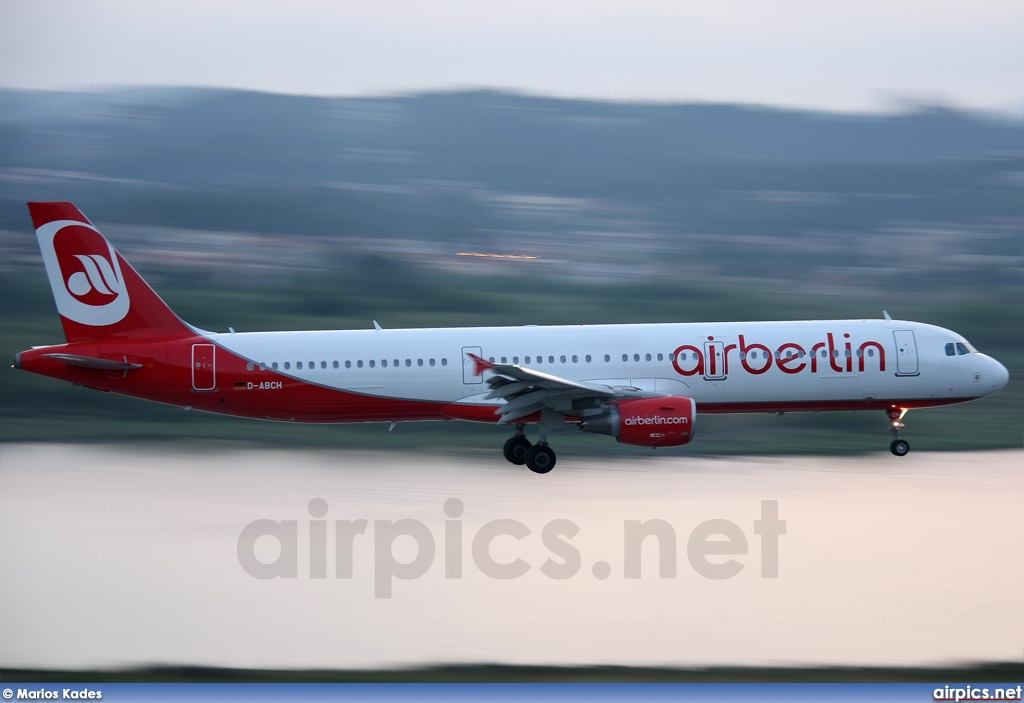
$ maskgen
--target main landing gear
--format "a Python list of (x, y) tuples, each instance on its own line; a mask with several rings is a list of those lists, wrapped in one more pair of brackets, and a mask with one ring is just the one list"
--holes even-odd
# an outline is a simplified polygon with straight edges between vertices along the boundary
[(526, 465), (532, 471), (539, 474), (545, 474), (549, 472), (554, 468), (556, 461), (556, 457), (554, 451), (546, 444), (538, 444), (530, 448), (526, 455)]
[(893, 455), (900, 457), (904, 456), (909, 453), (910, 449), (909, 443), (900, 437), (900, 429), (904, 427), (902, 419), (910, 408), (900, 408), (893, 406), (887, 412), (890, 428), (890, 432), (893, 436), (893, 440), (890, 445), (890, 450)]
[(505, 459), (511, 463), (517, 465), (522, 465), (526, 463), (526, 458), (529, 451), (533, 446), (531, 442), (526, 438), (521, 425), (517, 426), (517, 434), (508, 439), (505, 444), (503, 449)]
[(546, 474), (554, 468), (556, 461), (555, 453), (548, 445), (546, 437), (542, 436), (538, 444), (534, 445), (525, 437), (525, 425), (518, 423), (516, 434), (507, 440), (504, 446), (504, 455), (507, 461), (516, 465), (525, 465), (532, 471), (539, 474)]

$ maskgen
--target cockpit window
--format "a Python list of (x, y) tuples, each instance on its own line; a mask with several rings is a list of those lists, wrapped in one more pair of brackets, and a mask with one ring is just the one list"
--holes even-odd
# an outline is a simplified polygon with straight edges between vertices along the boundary
[(945, 344), (945, 354), (948, 356), (965, 355), (971, 353), (976, 353), (976, 350), (968, 343), (961, 342), (951, 343), (953, 342)]

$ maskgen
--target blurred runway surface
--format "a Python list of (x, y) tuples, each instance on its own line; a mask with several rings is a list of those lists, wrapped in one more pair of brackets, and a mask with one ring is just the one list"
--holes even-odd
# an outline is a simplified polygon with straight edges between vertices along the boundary
[[(554, 472), (542, 477), (503, 462), (499, 451), (478, 456), (125, 445), (97, 446), (4, 444), (0, 451), (0, 667), (107, 667), (152, 664), (188, 664), (241, 667), (352, 668), (467, 662), (700, 666), (711, 664), (911, 664), (1020, 659), (1024, 638), (1024, 452), (882, 454), (847, 458), (696, 458), (666, 453), (626, 460), (579, 459), (564, 451)], [(261, 580), (249, 575), (239, 563), (238, 544), (244, 527), (258, 519), (297, 522), (298, 577)], [(746, 554), (707, 557), (714, 564), (733, 558), (744, 566), (732, 579), (712, 580), (700, 575), (688, 557), (688, 540), (699, 524), (712, 519), (732, 521), (745, 535)], [(395, 561), (413, 562), (425, 539), (437, 550), (425, 574), (412, 580), (390, 579), (392, 597), (374, 597), (382, 557), (374, 553), (379, 521), (416, 520), (430, 530), (427, 537), (400, 536), (391, 545)], [(625, 521), (662, 519), (676, 536), (674, 577), (660, 579), (657, 539), (643, 542), (641, 578), (625, 578)], [(500, 580), (486, 576), (473, 558), (472, 539), (492, 520), (516, 520), (531, 531), (526, 537), (497, 536), (489, 547), (495, 562), (525, 561), (531, 568), (519, 578)], [(565, 519), (580, 528), (570, 545), (580, 556), (580, 571), (570, 578), (552, 579), (540, 569), (547, 559), (561, 561), (542, 541), (544, 526)], [(779, 537), (779, 578), (761, 578), (762, 538), (753, 531), (764, 500), (776, 500), (787, 533)], [(310, 501), (320, 497), (327, 505), (326, 578), (310, 578)], [(360, 519), (369, 525), (354, 541), (352, 579), (335, 577), (335, 521)], [(445, 560), (460, 551), (447, 545), (444, 505), (452, 497), (462, 502), (462, 578), (445, 578)], [(261, 562), (275, 562), (281, 548), (271, 537), (260, 537), (251, 550)]]

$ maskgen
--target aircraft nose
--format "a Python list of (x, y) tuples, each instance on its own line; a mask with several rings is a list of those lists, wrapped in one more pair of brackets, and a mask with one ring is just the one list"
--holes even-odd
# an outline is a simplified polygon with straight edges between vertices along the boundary
[(983, 354), (979, 354), (979, 364), (975, 367), (974, 376), (974, 383), (979, 384), (984, 395), (993, 394), (1003, 389), (1009, 382), (1009, 373), (1006, 367), (995, 359)]
[(1007, 368), (1001, 363), (990, 357), (991, 364), (993, 368), (989, 375), (990, 375), (994, 393), (1002, 389), (1008, 384), (1009, 378), (1009, 373)]

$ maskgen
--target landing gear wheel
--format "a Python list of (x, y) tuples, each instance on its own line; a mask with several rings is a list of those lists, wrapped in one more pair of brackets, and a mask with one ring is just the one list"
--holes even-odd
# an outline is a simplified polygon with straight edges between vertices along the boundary
[(900, 457), (905, 456), (910, 450), (909, 443), (904, 440), (900, 437), (900, 431), (904, 426), (902, 420), (909, 409), (894, 405), (889, 408), (887, 413), (889, 421), (889, 430), (893, 439), (890, 445), (890, 450), (893, 455)]
[(890, 446), (891, 453), (896, 456), (902, 457), (909, 453), (910, 449), (909, 443), (906, 440), (898, 439), (892, 442)]
[(531, 442), (523, 436), (515, 435), (507, 440), (503, 450), (506, 460), (515, 465), (524, 465), (527, 461), (527, 454), (532, 446)]
[(526, 452), (525, 461), (528, 468), (532, 471), (539, 474), (545, 474), (549, 472), (554, 468), (556, 461), (555, 453), (548, 445), (534, 445)]

